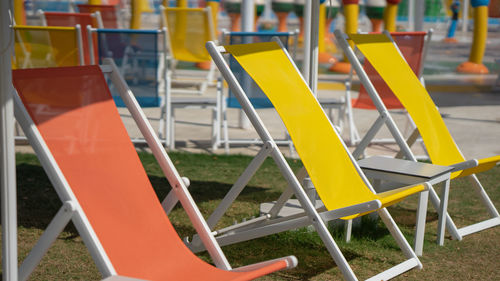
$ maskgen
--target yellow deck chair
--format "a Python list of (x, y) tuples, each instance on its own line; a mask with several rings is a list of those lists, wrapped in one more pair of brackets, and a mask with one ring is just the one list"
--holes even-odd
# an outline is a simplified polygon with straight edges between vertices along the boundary
[[(347, 280), (358, 280), (327, 228), (326, 222), (340, 218), (347, 219), (377, 211), (406, 257), (405, 261), (371, 278), (373, 280), (389, 279), (413, 268), (421, 268), (422, 266), (417, 256), (401, 233), (385, 207), (400, 201), (411, 195), (427, 190), (428, 183), (407, 186), (388, 192), (376, 194), (345, 146), (316, 99), (302, 78), (287, 52), (278, 42), (259, 43), (240, 45), (216, 46), (214, 42), (207, 42), (207, 48), (215, 63), (263, 141), (264, 145), (206, 222), (216, 235), (217, 241), (222, 245), (240, 242), (304, 226), (311, 225), (315, 228), (333, 259)], [(315, 188), (324, 205), (316, 209), (282, 154), (222, 56), (223, 52), (231, 54), (264, 92), (273, 104), (287, 128)], [(214, 229), (217, 223), (263, 162), (269, 155), (273, 158), (290, 187), (278, 199), (273, 208), (260, 216), (235, 225), (220, 229)], [(284, 204), (294, 194), (304, 211), (289, 217), (277, 216)], [(194, 252), (204, 249), (196, 235), (188, 245)], [(425, 221), (419, 221), (417, 229), (423, 233)], [(426, 212), (427, 204), (420, 210)]]
[(35, 26), (26, 26), (19, 25), (14, 26), (15, 36), (15, 47), (14, 45), (15, 54), (13, 58), (13, 69), (19, 69), (30, 68), (51, 67), (76, 66), (84, 64), (83, 50), (80, 26), (72, 27), (57, 27)]
[[(389, 33), (379, 34), (353, 34), (345, 35), (336, 30), (335, 34), (339, 43), (344, 50), (363, 84), (367, 89), (378, 110), (380, 115), (354, 152), (355, 156), (360, 155), (380, 127), (385, 123), (396, 140), (401, 149), (397, 156), (415, 160), (415, 157), (410, 149), (411, 145), (420, 134), (433, 164), (451, 166), (455, 168), (450, 179), (469, 176), (481, 200), (492, 218), (487, 220), (458, 229), (453, 222), (450, 216), (446, 213), (446, 227), (454, 239), (461, 240), (463, 236), (483, 230), (500, 224), (500, 215), (484, 189), (475, 174), (493, 168), (500, 160), (500, 156), (496, 156), (478, 160), (474, 159), (466, 161), (448, 130), (436, 106), (426, 90), (405, 61), (391, 37)], [(365, 73), (347, 40), (351, 41), (372, 65), (406, 109), (416, 126), (415, 130), (407, 140), (403, 139), (394, 122)], [(430, 192), (432, 204), (439, 210), (440, 204), (447, 205), (448, 190), (443, 190), (441, 201), (432, 187)], [(442, 245), (444, 237), (444, 231), (442, 231), (438, 241)]]
[[(168, 44), (170, 62), (169, 75), (172, 79), (172, 93), (192, 93), (203, 94), (209, 85), (215, 85), (214, 78), (214, 74), (215, 66), (211, 63), (208, 71), (199, 69), (195, 66), (186, 65), (180, 69), (179, 65), (186, 62), (191, 64), (196, 63), (211, 62), (211, 57), (205, 49), (205, 42), (216, 40), (214, 27), (210, 10), (210, 7), (202, 8), (173, 8), (161, 6), (162, 27), (166, 27), (168, 32), (167, 40)], [(191, 89), (193, 85), (197, 89)]]

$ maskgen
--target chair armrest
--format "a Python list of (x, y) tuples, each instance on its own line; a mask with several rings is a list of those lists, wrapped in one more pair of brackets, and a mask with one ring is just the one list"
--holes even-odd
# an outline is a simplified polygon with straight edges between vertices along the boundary
[(469, 160), (451, 165), (450, 166), (450, 167), (454, 167), (453, 172), (464, 170), (478, 166), (478, 160), (476, 159), (472, 159), (470, 160)]
[(378, 200), (374, 200), (342, 208), (320, 213), (320, 217), (325, 221), (330, 221), (336, 219), (348, 217), (355, 215), (368, 213), (380, 209), (382, 205), (381, 201), (377, 199)]
[(249, 265), (244, 266), (232, 269), (232, 271), (239, 272), (246, 272), (260, 269), (261, 268), (268, 266), (281, 261), (285, 261), (287, 265), (284, 269), (290, 269), (296, 267), (298, 263), (298, 261), (296, 257), (292, 255), (293, 256), (288, 256), (276, 259), (266, 261)]

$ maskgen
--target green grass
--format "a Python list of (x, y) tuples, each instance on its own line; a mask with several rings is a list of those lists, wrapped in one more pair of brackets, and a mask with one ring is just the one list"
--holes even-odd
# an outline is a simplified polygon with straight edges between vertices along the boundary
[[(500, 226), (465, 237), (463, 241), (453, 241), (447, 234), (444, 248), (435, 245), (437, 218), (437, 212), (429, 205), (424, 250), (424, 255), (421, 259), (425, 269), (407, 272), (396, 279), (425, 280), (491, 280), (500, 275)], [(342, 280), (340, 272), (327, 252), (317, 234), (306, 228), (302, 228), (224, 247), (222, 248), (234, 267), (293, 254), (299, 259), (299, 265), (296, 269), (275, 273), (261, 280)], [(30, 154), (17, 154), (19, 258), (24, 258), (59, 208), (61, 204), (36, 157)], [(250, 161), (252, 157), (178, 153), (168, 153), (182, 175), (191, 179), (190, 191), (203, 214), (208, 217)], [(354, 230), (353, 241), (348, 244), (343, 241), (343, 232), (341, 227), (331, 227), (332, 233), (353, 269), (360, 279), (364, 279), (402, 261), (402, 256), (396, 244), (380, 221), (364, 219), (361, 227)], [(69, 225), (56, 241), (32, 276), (30, 280), (100, 280), (100, 275), (81, 239), (73, 226)], [(274, 200), (279, 196), (286, 185), (273, 161), (268, 158), (217, 227), (231, 225), (234, 221), (258, 215), (259, 203)], [(479, 205), (467, 180), (457, 180), (452, 183), (449, 210), (457, 225), (462, 226), (486, 217), (486, 211)], [(388, 209), (409, 241), (413, 240), (417, 196)], [(163, 198), (171, 189), (151, 154), (144, 153), (139, 154), (159, 198)], [(479, 176), (496, 206), (500, 207), (500, 166)], [(177, 206), (169, 217), (182, 238), (195, 233), (182, 207)], [(302, 166), (299, 160), (288, 160), (295, 171)], [(211, 261), (207, 253), (200, 253), (200, 258)]]

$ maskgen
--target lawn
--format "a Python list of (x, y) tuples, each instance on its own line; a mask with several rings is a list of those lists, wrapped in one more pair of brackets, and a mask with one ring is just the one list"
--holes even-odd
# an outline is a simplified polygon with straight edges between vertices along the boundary
[[(463, 241), (453, 241), (447, 233), (444, 248), (435, 245), (437, 218), (437, 212), (429, 205), (424, 250), (424, 255), (421, 259), (425, 269), (408, 272), (395, 279), (426, 280), (491, 280), (500, 277), (500, 226), (465, 237)], [(224, 247), (223, 250), (234, 267), (293, 254), (299, 259), (299, 265), (296, 269), (275, 273), (261, 280), (340, 280), (342, 276), (316, 233), (305, 228)], [(19, 227), (18, 232), (20, 261), (25, 257), (59, 208), (61, 204), (36, 157), (31, 154), (17, 154), (18, 208)], [(188, 177), (191, 181), (190, 191), (203, 214), (208, 217), (250, 161), (252, 157), (178, 153), (169, 154), (182, 176)], [(402, 261), (402, 256), (393, 239), (380, 221), (364, 220), (361, 227), (354, 230), (353, 241), (348, 244), (343, 242), (343, 230), (338, 227), (330, 227), (333, 234), (353, 269), (361, 280)], [(74, 227), (70, 224), (58, 238), (29, 280), (100, 280), (101, 276)], [(268, 159), (230, 209), (227, 215), (218, 226), (226, 226), (243, 219), (258, 215), (260, 202), (275, 200), (286, 185), (273, 161)], [(449, 210), (457, 225), (462, 226), (486, 217), (486, 212), (479, 204), (467, 180), (457, 180), (452, 183)], [(409, 241), (413, 241), (413, 232), (417, 197), (388, 209)], [(151, 154), (140, 153), (141, 160), (160, 199), (171, 189)], [(496, 205), (500, 208), (500, 166), (478, 176)], [(181, 238), (195, 233), (182, 208), (178, 205), (169, 216)], [(302, 166), (299, 160), (288, 160), (294, 170)], [(206, 253), (200, 253), (200, 258), (211, 261)]]

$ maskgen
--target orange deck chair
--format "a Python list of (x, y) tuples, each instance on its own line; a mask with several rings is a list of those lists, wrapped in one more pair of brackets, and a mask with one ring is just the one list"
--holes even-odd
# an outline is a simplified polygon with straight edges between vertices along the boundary
[[(392, 32), (391, 35), (399, 48), (405, 59), (415, 74), (423, 83), (422, 75), (424, 62), (426, 55), (426, 47), (432, 36), (432, 29), (427, 32)], [(351, 99), (350, 92), (350, 86), (348, 84), (346, 94), (346, 111), (347, 125), (349, 128), (349, 141), (351, 145), (357, 145), (361, 139), (354, 122), (353, 108), (360, 109), (377, 110), (364, 86), (360, 85), (359, 93), (357, 98)], [(395, 109), (404, 110), (404, 107), (384, 81), (378, 74), (368, 60), (365, 60), (363, 67), (373, 84), (379, 94), (387, 109)], [(394, 143), (394, 139), (374, 139), (371, 143)], [(411, 119), (407, 119), (412, 126), (414, 128)]]
[[(112, 61), (108, 60), (109, 65), (35, 69), (13, 70), (13, 83), (19, 94), (15, 95), (16, 116), (49, 177), (61, 200), (63, 205), (20, 268), (20, 280), (26, 280), (58, 235), (71, 219), (104, 277), (118, 275), (147, 280), (249, 280), (282, 269), (294, 267), (297, 261), (293, 256), (232, 269), (208, 228), (187, 189), (185, 181), (180, 177), (137, 103)], [(142, 132), (173, 189), (170, 198), (178, 198), (198, 233), (204, 236), (208, 251), (217, 267), (212, 266), (195, 256), (183, 243), (167, 217), (165, 207), (159, 201), (116, 109), (101, 68), (107, 73), (123, 94), (123, 98)]]

